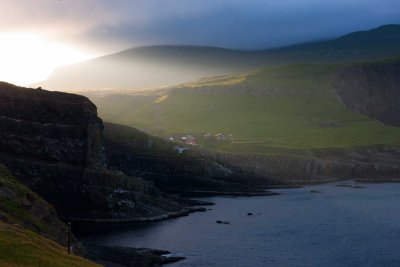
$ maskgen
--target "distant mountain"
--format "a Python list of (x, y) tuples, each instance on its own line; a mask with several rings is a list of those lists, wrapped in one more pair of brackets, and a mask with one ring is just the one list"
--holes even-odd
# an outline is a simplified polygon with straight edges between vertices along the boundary
[(262, 63), (257, 53), (212, 47), (190, 46), (149, 46), (129, 49), (118, 53), (97, 58), (81, 63), (64, 67), (58, 69), (51, 75), (47, 81), (37, 84), (48, 89), (57, 90), (113, 88), (128, 88), (151, 87), (170, 85), (191, 81), (202, 77), (226, 74), (246, 71), (250, 69), (259, 67)]
[(187, 82), (208, 76), (222, 75), (240, 73), (253, 70), (265, 66), (277, 66), (296, 63), (339, 63), (363, 61), (400, 55), (400, 25), (387, 25), (367, 31), (356, 32), (331, 40), (300, 44), (273, 49), (250, 51), (232, 50), (213, 47), (191, 46), (155, 46), (135, 48), (57, 69), (47, 80), (36, 85), (55, 90), (99, 89), (112, 88), (126, 88), (155, 87), (164, 86)]
[(400, 25), (391, 24), (382, 26), (368, 31), (360, 31), (348, 34), (332, 40), (299, 44), (281, 48), (266, 50), (265, 52), (270, 60), (277, 64), (284, 62), (289, 63), (339, 63), (359, 61), (364, 61), (378, 59), (400, 55)]

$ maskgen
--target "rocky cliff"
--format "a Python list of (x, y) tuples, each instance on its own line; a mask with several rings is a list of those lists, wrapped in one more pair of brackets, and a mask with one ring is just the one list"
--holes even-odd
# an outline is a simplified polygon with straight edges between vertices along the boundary
[(61, 93), (51, 93), (42, 89), (32, 90), (18, 87), (5, 83), (0, 83), (0, 115), (1, 127), (0, 152), (27, 158), (31, 157), (50, 162), (62, 162), (75, 165), (104, 166), (105, 162), (103, 156), (101, 143), (102, 121), (97, 117), (95, 105), (86, 98), (76, 95)]
[(400, 126), (400, 59), (393, 61), (353, 65), (350, 67), (344, 68), (337, 72), (333, 82), (337, 96), (347, 107), (360, 113), (368, 116), (376, 118), (389, 125)]
[(87, 98), (76, 95), (17, 87), (6, 83), (0, 83), (0, 162), (4, 163), (16, 177), (42, 196), (55, 207), (61, 216), (70, 218), (90, 220), (134, 220), (155, 217), (180, 211), (183, 207), (170, 199), (164, 197), (158, 189), (138, 177), (129, 177), (117, 171), (110, 171), (106, 168), (107, 164), (102, 137), (103, 125), (101, 120), (97, 117), (96, 107)]

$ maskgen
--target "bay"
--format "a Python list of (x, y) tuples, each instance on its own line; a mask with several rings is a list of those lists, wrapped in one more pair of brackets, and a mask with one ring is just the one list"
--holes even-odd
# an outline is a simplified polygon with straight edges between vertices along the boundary
[[(202, 200), (214, 202), (216, 206), (211, 206), (209, 211), (175, 219), (147, 224), (116, 224), (79, 226), (76, 233), (80, 241), (105, 245), (115, 245), (133, 247), (144, 247), (169, 250), (187, 259), (168, 266), (400, 266), (400, 184), (357, 184), (365, 188), (338, 187), (343, 182), (309, 186), (301, 188), (275, 190), (282, 195), (262, 197), (220, 197), (202, 198)], [(217, 220), (230, 222), (228, 224), (216, 224)], [(348, 185), (355, 183), (348, 181)]]

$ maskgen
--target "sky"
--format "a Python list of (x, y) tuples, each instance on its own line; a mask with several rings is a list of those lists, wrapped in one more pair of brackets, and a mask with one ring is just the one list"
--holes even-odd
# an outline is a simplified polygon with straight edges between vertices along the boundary
[(22, 85), (46, 79), (54, 69), (60, 66), (115, 52), (137, 46), (170, 44), (183, 45), (202, 45), (241, 49), (257, 49), (274, 47), (309, 41), (333, 38), (346, 33), (373, 28), (381, 25), (395, 23), (400, 25), (400, 0), (395, 0), (0, 0), (0, 79)]

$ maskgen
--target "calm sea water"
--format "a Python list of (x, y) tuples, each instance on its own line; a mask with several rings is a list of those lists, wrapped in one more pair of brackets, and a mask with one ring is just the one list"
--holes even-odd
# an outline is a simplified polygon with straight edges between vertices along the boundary
[[(216, 203), (209, 212), (192, 214), (186, 217), (149, 224), (121, 224), (107, 225), (85, 228), (79, 226), (78, 236), (82, 241), (110, 245), (166, 249), (186, 257), (188, 259), (168, 266), (320, 266), (400, 266), (400, 184), (361, 184), (366, 187), (361, 189), (338, 187), (333, 184), (326, 184), (294, 189), (275, 190), (283, 194), (278, 196), (258, 197), (214, 197), (205, 199)], [(230, 221), (228, 225), (216, 224), (217, 220)], [(311, 193), (310, 190), (317, 190), (322, 193)], [(246, 216), (250, 211), (254, 216)]]

